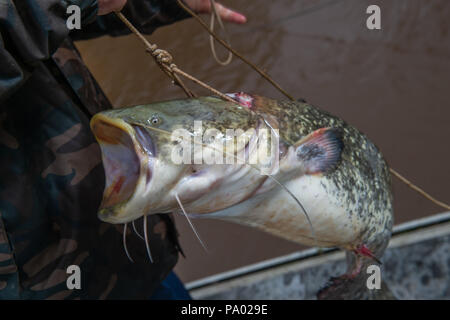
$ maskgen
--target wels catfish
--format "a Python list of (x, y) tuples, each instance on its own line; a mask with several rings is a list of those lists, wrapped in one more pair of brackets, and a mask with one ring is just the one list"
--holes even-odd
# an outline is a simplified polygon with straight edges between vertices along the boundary
[[(342, 120), (303, 101), (280, 101), (245, 93), (228, 94), (235, 100), (236, 104), (213, 97), (206, 97), (169, 101), (101, 112), (91, 119), (91, 128), (101, 148), (106, 177), (106, 185), (99, 215), (100, 220), (117, 224), (126, 224), (148, 214), (177, 212), (182, 209), (193, 216), (220, 219), (254, 227), (304, 245), (341, 248), (348, 252), (350, 261), (348, 273), (333, 282), (338, 285), (361, 274), (361, 268), (380, 258), (390, 239), (393, 222), (393, 201), (389, 169), (378, 148), (363, 134)], [(223, 159), (243, 160), (233, 162), (217, 162), (194, 161), (202, 152), (219, 150), (224, 145)], [(179, 155), (181, 142), (187, 135), (192, 145), (184, 162), (174, 161), (174, 156)], [(276, 150), (271, 152), (260, 152), (258, 147), (265, 144), (268, 151), (276, 142)], [(237, 143), (225, 133), (232, 128), (235, 138), (246, 143)], [(264, 130), (269, 138), (262, 143), (257, 139)], [(185, 132), (183, 139), (173, 137), (175, 132)], [(207, 130), (216, 132), (205, 138)]]

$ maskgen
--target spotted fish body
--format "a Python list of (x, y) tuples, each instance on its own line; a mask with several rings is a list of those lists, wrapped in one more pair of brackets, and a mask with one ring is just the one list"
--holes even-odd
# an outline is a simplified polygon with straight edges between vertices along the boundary
[(246, 103), (251, 110), (272, 121), (272, 127), (276, 127), (279, 131), (282, 142), (287, 148), (321, 128), (335, 128), (340, 131), (343, 145), (340, 161), (334, 169), (327, 172), (312, 174), (302, 174), (297, 178), (289, 177), (285, 181), (287, 188), (295, 194), (304, 206), (312, 222), (314, 232), (313, 234), (303, 212), (283, 189), (275, 188), (268, 192), (255, 197), (241, 204), (209, 215), (259, 228), (289, 240), (308, 245), (328, 247), (335, 246), (350, 250), (355, 250), (364, 243), (374, 252), (381, 253), (390, 238), (393, 222), (393, 201), (389, 169), (378, 148), (363, 134), (339, 118), (304, 102), (298, 101), (278, 101), (256, 96), (249, 103), (248, 95), (244, 94)]
[[(254, 95), (240, 93), (230, 95), (239, 103), (235, 104), (211, 97), (173, 101), (104, 112), (97, 115), (91, 120), (91, 127), (102, 148), (107, 184), (99, 216), (102, 220), (113, 223), (125, 223), (147, 214), (179, 211), (178, 196), (188, 213), (196, 216), (221, 219), (255, 227), (292, 241), (307, 245), (327, 247), (338, 247), (350, 251), (358, 251), (362, 246), (375, 255), (381, 255), (389, 240), (393, 224), (391, 184), (389, 170), (379, 150), (366, 136), (337, 117), (301, 101), (278, 101)], [(202, 120), (203, 129), (213, 128), (222, 133), (229, 128), (246, 130), (268, 128), (279, 137), (279, 167), (268, 175), (261, 174), (254, 166), (243, 164), (173, 164), (170, 157), (176, 144), (168, 134), (181, 127), (195, 136), (194, 120)], [(251, 155), (253, 150), (244, 150)], [(307, 219), (308, 214), (312, 228)]]

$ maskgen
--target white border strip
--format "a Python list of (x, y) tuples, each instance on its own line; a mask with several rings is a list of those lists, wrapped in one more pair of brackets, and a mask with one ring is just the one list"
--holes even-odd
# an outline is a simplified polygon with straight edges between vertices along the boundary
[[(303, 250), (293, 253), (262, 261), (261, 262), (234, 269), (226, 272), (220, 273), (187, 283), (185, 286), (187, 290), (192, 290), (226, 280), (270, 268), (276, 266), (316, 256), (320, 253), (323, 253), (332, 251), (336, 251), (339, 249), (331, 248), (322, 249), (314, 248)], [(444, 222), (450, 221), (450, 211), (403, 223), (393, 227), (393, 235)]]

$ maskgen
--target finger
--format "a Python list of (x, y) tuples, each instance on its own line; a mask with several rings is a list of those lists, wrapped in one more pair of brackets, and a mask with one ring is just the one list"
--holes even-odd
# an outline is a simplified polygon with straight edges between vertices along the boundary
[(216, 9), (218, 14), (222, 19), (224, 21), (233, 23), (240, 24), (246, 23), (247, 19), (244, 15), (236, 11), (230, 9), (218, 3), (216, 5)]
[(124, 7), (127, 1), (128, 0), (101, 0), (97, 3), (99, 4), (99, 8), (97, 14), (100, 15), (104, 15), (108, 14), (112, 12), (119, 11)]

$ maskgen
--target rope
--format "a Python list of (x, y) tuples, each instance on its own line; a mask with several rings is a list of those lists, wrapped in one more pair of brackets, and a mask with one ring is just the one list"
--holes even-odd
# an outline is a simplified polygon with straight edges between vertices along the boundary
[[(173, 80), (174, 84), (179, 85), (190, 98), (195, 97), (194, 93), (186, 87), (178, 75), (183, 76), (212, 92), (221, 98), (232, 103), (236, 103), (236, 101), (198, 79), (178, 68), (173, 62), (173, 58), (167, 51), (160, 49), (154, 44), (149, 43), (146, 39), (131, 23), (120, 11), (115, 13), (135, 35), (143, 42), (146, 47), (147, 52), (149, 52), (163, 72), (164, 72)], [(180, 0), (176, 2), (186, 11), (195, 18), (212, 37), (245, 63), (251, 67), (282, 93), (291, 100), (296, 100), (284, 90), (267, 74), (232, 48), (223, 40), (216, 35), (212, 29), (208, 28), (204, 21)], [(398, 173), (398, 172), (389, 167), (390, 172), (409, 187), (420, 194), (424, 197), (440, 207), (450, 210), (449, 205), (436, 199)], [(215, 1), (211, 0), (214, 12), (217, 15), (215, 11)]]
[(230, 97), (213, 88), (200, 80), (192, 76), (178, 68), (173, 62), (173, 58), (166, 50), (158, 49), (156, 45), (149, 42), (147, 40), (132, 24), (120, 11), (115, 13), (135, 35), (143, 42), (146, 47), (146, 51), (150, 53), (160, 68), (178, 85), (183, 89), (187, 96), (191, 98), (197, 96), (190, 90), (189, 90), (178, 75), (181, 75), (187, 78), (203, 87), (217, 95), (221, 98), (232, 103), (236, 103), (236, 101)]
[(424, 197), (426, 198), (437, 205), (448, 210), (450, 210), (450, 206), (436, 199), (427, 193), (422, 189), (415, 185), (397, 172), (394, 169), (390, 168), (390, 172), (409, 187), (420, 194)]
[(221, 98), (225, 100), (229, 101), (235, 104), (237, 103), (235, 100), (210, 86), (196, 78), (185, 72), (179, 69), (176, 66), (172, 68), (173, 72), (175, 72), (185, 77), (198, 84), (212, 92), (217, 95)]
[(243, 56), (231, 47), (223, 40), (220, 38), (212, 31), (210, 29), (202, 19), (188, 7), (180, 0), (177, 0), (177, 3), (196, 20), (197, 20), (200, 24), (215, 40), (221, 44), (241, 60), (252, 68), (270, 83), (282, 93), (291, 100), (295, 100), (294, 97), (289, 94), (276, 82), (265, 72), (258, 67)]
[[(226, 42), (229, 47), (231, 47), (230, 42), (229, 36), (227, 32), (220, 16), (217, 12), (216, 8), (216, 4), (215, 0), (210, 0), (212, 9), (210, 25), (210, 31), (214, 33), (214, 27), (215, 17), (216, 17), (219, 25), (224, 32), (226, 38)], [(210, 34), (209, 36), (210, 42), (210, 46), (213, 56), (217, 63), (218, 63), (223, 66), (225, 66), (229, 64), (232, 60), (233, 54), (229, 49), (228, 52), (228, 56), (226, 60), (225, 61), (221, 61), (218, 57), (215, 48), (215, 41), (214, 37)]]
[(188, 89), (181, 79), (171, 70), (171, 66), (175, 66), (172, 62), (173, 58), (166, 50), (158, 49), (156, 45), (149, 42), (147, 40), (133, 25), (121, 12), (116, 12), (116, 14), (123, 23), (141, 40), (146, 47), (146, 51), (150, 53), (157, 63), (158, 66), (173, 80), (174, 84), (179, 85), (183, 90), (187, 96), (191, 98), (196, 96), (192, 91)]
[[(228, 44), (217, 36), (212, 29), (208, 28), (204, 21), (195, 13), (180, 0), (177, 0), (178, 4), (186, 11), (194, 17), (200, 24), (210, 35), (212, 37), (240, 59), (245, 63), (251, 67), (262, 76), (276, 88), (287, 97), (291, 100), (296, 100), (289, 94), (277, 83), (267, 74), (236, 51)], [(391, 173), (412, 189), (414, 190), (432, 202), (439, 206), (448, 210), (450, 210), (450, 206), (436, 199), (417, 186), (412, 183), (402, 176), (392, 168), (389, 168)], [(215, 1), (211, 0), (213, 2)]]

